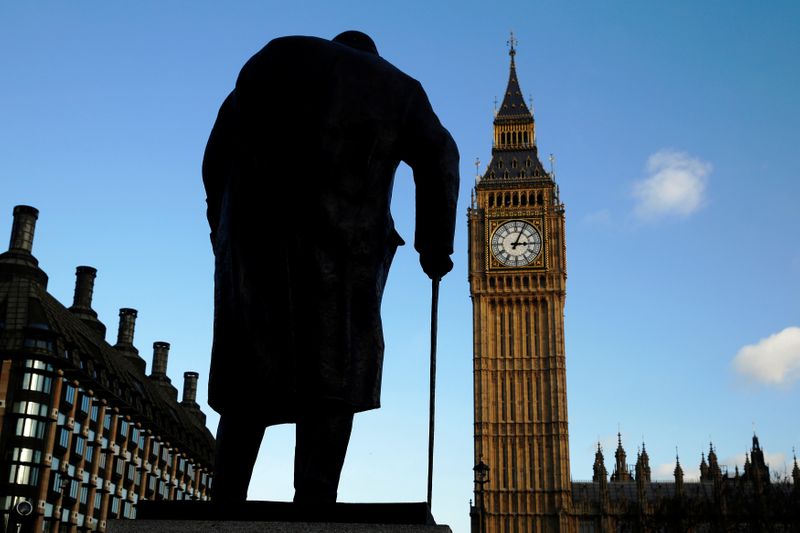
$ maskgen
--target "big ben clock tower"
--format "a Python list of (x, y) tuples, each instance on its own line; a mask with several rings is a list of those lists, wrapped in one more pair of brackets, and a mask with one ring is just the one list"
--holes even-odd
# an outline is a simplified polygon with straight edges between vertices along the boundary
[(538, 156), (534, 116), (522, 97), (515, 68), (515, 43), (512, 35), (510, 43), (510, 74), (505, 95), (495, 117), (491, 162), (476, 185), (469, 214), (469, 281), (473, 305), (474, 365), (474, 440), (476, 465), (481, 461), (491, 467), (488, 482), (476, 484), (473, 533), (572, 531), (568, 435), (564, 333), (564, 309), (566, 278), (564, 211), (553, 175), (546, 172)]

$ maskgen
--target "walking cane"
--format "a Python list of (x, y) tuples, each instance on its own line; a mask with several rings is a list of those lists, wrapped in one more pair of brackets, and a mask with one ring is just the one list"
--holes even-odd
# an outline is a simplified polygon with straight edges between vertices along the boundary
[(431, 320), (431, 338), (430, 361), (430, 385), (429, 408), (428, 462), (427, 493), (427, 502), (429, 510), (432, 509), (432, 485), (433, 473), (434, 439), (435, 399), (436, 365), (437, 331), (438, 299), (440, 278), (432, 278)]

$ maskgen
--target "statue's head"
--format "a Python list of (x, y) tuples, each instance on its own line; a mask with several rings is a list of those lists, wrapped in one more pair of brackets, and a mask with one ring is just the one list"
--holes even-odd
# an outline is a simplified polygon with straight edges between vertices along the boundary
[(353, 30), (342, 32), (331, 40), (333, 41), (361, 51), (373, 54), (377, 56), (379, 55), (375, 43), (369, 36), (362, 32)]

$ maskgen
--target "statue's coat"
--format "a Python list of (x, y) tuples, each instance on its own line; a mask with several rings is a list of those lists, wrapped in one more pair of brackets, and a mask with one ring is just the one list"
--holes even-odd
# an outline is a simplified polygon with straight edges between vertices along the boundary
[(356, 412), (379, 407), (383, 345), (380, 305), (386, 277), (397, 246), (404, 243), (394, 228), (389, 208), (395, 170), (401, 160), (412, 166), (416, 188), (416, 249), (421, 253), (451, 254), (458, 187), (458, 151), (449, 133), (442, 127), (419, 83), (376, 55), (313, 37), (287, 37), (273, 40), (244, 65), (234, 89), (222, 105), (206, 149), (203, 170), (216, 263), (214, 338), (209, 386), (209, 404), (220, 413), (243, 408), (270, 424), (296, 421), (297, 410), (323, 401), (338, 402)]

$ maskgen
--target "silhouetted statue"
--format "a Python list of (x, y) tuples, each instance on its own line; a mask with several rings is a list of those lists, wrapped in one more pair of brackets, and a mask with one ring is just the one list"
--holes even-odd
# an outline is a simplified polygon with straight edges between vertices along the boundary
[(212, 243), (216, 259), (214, 336), (209, 387), (209, 404), (222, 415), (217, 434), (216, 475), (213, 488), (215, 501), (244, 501), (257, 453), (267, 425), (296, 422), (295, 502), (334, 502), (355, 412), (378, 408), (384, 347), (380, 308), (386, 277), (396, 249), (403, 241), (394, 228), (390, 205), (395, 170), (402, 160), (413, 169), (416, 188), (416, 246), (423, 270), (433, 279), (450, 272), (458, 185), (458, 153), (454, 141), (434, 113), (420, 84), (380, 57), (372, 40), (363, 33), (350, 31), (330, 41), (312, 37), (286, 37), (273, 40), (247, 62), (241, 71), (234, 90), (223, 103), (208, 142), (203, 165)]

